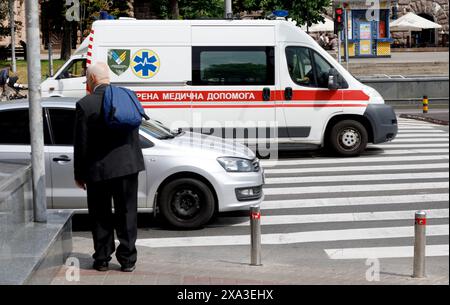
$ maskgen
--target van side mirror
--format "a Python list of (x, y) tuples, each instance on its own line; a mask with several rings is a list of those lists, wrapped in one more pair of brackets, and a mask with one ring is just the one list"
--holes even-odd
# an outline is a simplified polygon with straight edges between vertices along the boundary
[(331, 90), (337, 90), (341, 88), (341, 76), (339, 73), (336, 69), (332, 68), (331, 70), (330, 68), (328, 79), (328, 89)]

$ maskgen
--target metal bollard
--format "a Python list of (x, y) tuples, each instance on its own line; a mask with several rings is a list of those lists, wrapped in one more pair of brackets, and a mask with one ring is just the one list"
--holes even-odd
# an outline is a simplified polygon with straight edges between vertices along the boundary
[(426, 245), (426, 232), (427, 216), (425, 211), (418, 211), (415, 215), (415, 233), (414, 256), (414, 265), (413, 278), (422, 278), (426, 277), (425, 272)]
[(256, 266), (261, 266), (261, 229), (260, 222), (261, 218), (260, 207), (258, 206), (254, 206), (250, 208), (250, 215), (251, 237), (251, 265)]
[(423, 114), (427, 114), (429, 110), (429, 101), (428, 96), (424, 96), (423, 99)]

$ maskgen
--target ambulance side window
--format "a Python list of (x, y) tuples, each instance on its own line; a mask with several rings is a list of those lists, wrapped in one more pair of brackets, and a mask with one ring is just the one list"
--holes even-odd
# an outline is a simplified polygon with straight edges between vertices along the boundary
[(257, 86), (266, 85), (275, 85), (275, 70), (274, 47), (193, 47), (193, 73), (192, 77), (194, 85), (226, 86), (235, 85)]
[(316, 52), (308, 48), (302, 47), (288, 47), (286, 50), (286, 55), (289, 73), (292, 79), (297, 85), (316, 88), (328, 88), (328, 78), (329, 72), (332, 67), (327, 61)]

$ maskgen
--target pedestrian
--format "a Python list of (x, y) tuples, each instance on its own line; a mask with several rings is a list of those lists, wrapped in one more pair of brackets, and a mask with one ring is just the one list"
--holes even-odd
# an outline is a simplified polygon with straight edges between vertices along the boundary
[(325, 33), (321, 33), (319, 39), (319, 44), (321, 47), (325, 49), (328, 45), (329, 43), (328, 38)]
[(334, 33), (331, 37), (330, 44), (329, 42), (330, 46), (330, 50), (335, 51), (339, 50), (338, 49), (338, 36), (335, 34)]
[[(79, 101), (76, 106), (76, 115), (74, 153), (74, 173), (77, 186), (87, 191), (88, 209), (92, 225), (92, 233), (95, 252), (93, 256), (94, 261), (93, 268), (99, 271), (107, 271), (111, 257), (114, 252), (123, 272), (134, 272), (137, 259), (136, 241), (137, 237), (137, 207), (138, 185), (138, 172), (145, 170), (143, 155), (140, 146), (138, 128), (131, 130), (114, 129), (108, 126), (102, 110), (104, 93), (110, 84), (109, 69), (105, 63), (98, 62), (88, 67), (87, 72), (87, 83), (90, 94)], [(115, 252), (114, 229), (120, 243)], [(112, 200), (114, 204), (114, 215), (112, 211)]]
[(6, 87), (8, 83), (10, 75), (10, 71), (12, 71), (12, 65), (10, 64), (4, 68), (0, 70), (0, 87), (2, 90), (1, 97), (5, 96), (7, 94), (6, 91)]

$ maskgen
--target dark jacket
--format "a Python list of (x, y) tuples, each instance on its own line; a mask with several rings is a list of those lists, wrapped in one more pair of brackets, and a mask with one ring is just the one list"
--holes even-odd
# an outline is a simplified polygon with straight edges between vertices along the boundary
[(76, 106), (75, 140), (74, 143), (74, 169), (75, 179), (87, 182), (97, 182), (130, 175), (145, 170), (145, 166), (142, 152), (140, 147), (139, 134), (138, 129), (131, 131), (116, 130), (108, 128), (104, 120), (102, 109), (103, 101), (103, 97), (106, 85), (102, 85), (96, 89), (94, 93), (85, 97), (78, 102)]

